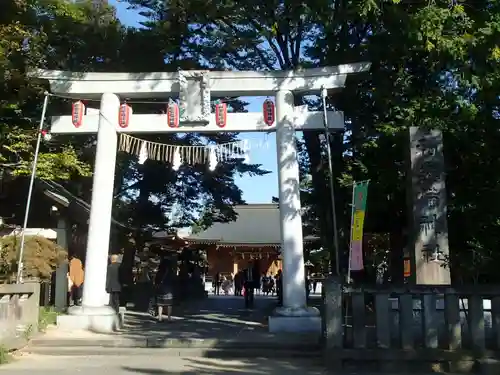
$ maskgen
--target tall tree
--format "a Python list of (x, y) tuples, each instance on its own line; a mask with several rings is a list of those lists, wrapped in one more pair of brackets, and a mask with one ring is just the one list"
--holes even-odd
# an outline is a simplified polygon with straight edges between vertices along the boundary
[[(309, 45), (314, 45), (318, 40), (318, 23), (333, 11), (340, 14), (344, 10), (332, 9), (329, 2), (323, 1), (304, 2), (300, 1), (213, 1), (203, 2), (195, 0), (182, 2), (170, 1), (132, 0), (131, 3), (146, 9), (143, 14), (147, 16), (153, 15), (167, 25), (174, 25), (179, 22), (183, 22), (185, 33), (179, 41), (179, 49), (185, 55), (194, 56), (209, 69), (263, 70), (295, 69), (317, 65), (317, 60), (306, 57), (304, 48)], [(304, 139), (310, 165), (310, 171), (314, 188), (311, 192), (315, 197), (315, 202), (323, 202), (316, 207), (319, 217), (324, 248), (333, 248), (332, 237), (331, 204), (325, 204), (329, 199), (326, 169), (321, 151), (323, 146), (319, 138), (321, 132), (305, 132)], [(335, 136), (334, 147), (336, 158), (336, 175), (342, 170), (342, 135)], [(297, 104), (303, 104), (303, 98), (296, 97)], [(366, 1), (367, 6), (372, 2)]]
[[(110, 9), (95, 9), (89, 5), (77, 5), (61, 0), (35, 1), (8, 1), (0, 17), (0, 30), (3, 34), (0, 58), (4, 88), (0, 111), (2, 116), (1, 161), (10, 168), (10, 176), (29, 174), (37, 133), (35, 129), (40, 113), (45, 83), (25, 78), (29, 69), (40, 68), (78, 71), (150, 71), (173, 70), (198, 66), (197, 60), (175, 60), (175, 44), (153, 28), (138, 30), (124, 27), (110, 15)], [(116, 185), (117, 208), (115, 214), (139, 229), (159, 229), (169, 225), (168, 214), (174, 205), (182, 207), (176, 225), (188, 225), (194, 220), (201, 201), (223, 213), (222, 220), (235, 218), (230, 205), (242, 203), (241, 192), (234, 182), (233, 174), (264, 173), (258, 165), (246, 164), (238, 158), (221, 164), (213, 173), (206, 173), (204, 166), (184, 167), (176, 174), (166, 164), (151, 162), (139, 167), (133, 157), (120, 154)], [(48, 144), (43, 144), (39, 159), (38, 177), (69, 181), (64, 185), (75, 194), (89, 201), (91, 189), (90, 177), (95, 151), (94, 137), (74, 137), (58, 135)], [(148, 139), (170, 144), (189, 145), (212, 144), (237, 140), (236, 135), (200, 136), (195, 134), (184, 136), (155, 136)], [(48, 114), (67, 113), (70, 107), (69, 101), (52, 98)], [(162, 111), (163, 106), (152, 103), (136, 105), (150, 112)], [(230, 106), (235, 110), (241, 110), (241, 103), (233, 101)], [(96, 22), (104, 15), (107, 22)], [(133, 214), (139, 212), (141, 217)]]
[[(365, 0), (311, 1), (173, 1), (131, 0), (130, 4), (144, 6), (146, 15), (153, 17), (154, 25), (164, 24), (164, 35), (181, 24), (182, 35), (177, 39), (179, 58), (195, 56), (205, 66), (212, 69), (263, 70), (287, 69), (368, 60), (374, 64), (370, 76), (351, 81), (341, 93), (330, 98), (330, 105), (344, 111), (347, 120), (345, 137), (337, 134), (332, 140), (341, 229), (347, 232), (351, 184), (354, 180), (371, 179), (370, 197), (367, 230), (391, 234), (393, 265), (401, 263), (402, 249), (407, 244), (406, 225), (407, 128), (412, 125), (437, 128), (444, 131), (448, 180), (450, 239), (453, 267), (462, 275), (479, 275), (497, 256), (492, 242), (498, 239), (498, 207), (488, 198), (497, 195), (496, 150), (498, 111), (498, 46), (498, 1), (459, 2), (448, 0), (421, 2), (400, 0), (382, 1)], [(304, 137), (313, 184), (312, 195), (324, 243), (331, 247), (331, 227), (327, 185), (327, 169), (319, 135), (309, 131)], [(400, 279), (402, 266), (394, 267), (393, 278)], [(464, 229), (472, 217), (475, 225)]]

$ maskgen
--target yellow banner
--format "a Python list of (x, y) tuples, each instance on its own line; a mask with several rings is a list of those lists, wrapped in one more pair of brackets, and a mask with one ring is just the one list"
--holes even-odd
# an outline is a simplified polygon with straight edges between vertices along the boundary
[(353, 242), (362, 241), (363, 237), (363, 227), (365, 215), (365, 211), (362, 211), (358, 210), (354, 212), (352, 226), (352, 240)]

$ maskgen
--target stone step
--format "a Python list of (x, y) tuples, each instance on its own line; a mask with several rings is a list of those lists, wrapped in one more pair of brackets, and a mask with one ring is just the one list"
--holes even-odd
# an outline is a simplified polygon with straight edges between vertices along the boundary
[(290, 335), (282, 334), (277, 336), (266, 335), (263, 337), (255, 337), (237, 338), (233, 339), (229, 338), (196, 338), (176, 337), (154, 336), (139, 336), (135, 337), (115, 335), (92, 337), (46, 337), (42, 336), (34, 338), (30, 341), (29, 347), (96, 347), (119, 348), (188, 348), (245, 349), (249, 348), (270, 349), (303, 350), (318, 350), (321, 346), (318, 338), (306, 335)]
[(153, 349), (149, 348), (131, 348), (88, 346), (84, 347), (48, 346), (28, 346), (20, 352), (24, 353), (49, 356), (109, 356), (113, 355), (128, 356), (150, 354), (152, 350), (157, 354), (167, 357), (192, 357), (215, 358), (267, 358), (271, 359), (280, 358), (322, 358), (322, 352), (319, 348), (297, 349), (255, 347), (241, 348), (157, 348)]

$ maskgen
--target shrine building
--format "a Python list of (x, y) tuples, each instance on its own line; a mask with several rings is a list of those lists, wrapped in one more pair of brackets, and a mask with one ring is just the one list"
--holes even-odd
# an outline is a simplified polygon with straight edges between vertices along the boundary
[(218, 273), (224, 276), (230, 276), (247, 267), (250, 262), (259, 260), (260, 271), (269, 275), (275, 275), (282, 267), (281, 254), (280, 216), (278, 204), (250, 204), (246, 205), (238, 205), (234, 207), (237, 217), (235, 221), (225, 223), (217, 222), (204, 231), (184, 237), (191, 248), (198, 248), (205, 251), (208, 265), (207, 276), (213, 277)]

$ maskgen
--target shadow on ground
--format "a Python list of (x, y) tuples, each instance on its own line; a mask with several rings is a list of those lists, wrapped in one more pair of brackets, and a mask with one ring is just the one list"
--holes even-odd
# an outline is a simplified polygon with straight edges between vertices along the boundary
[(257, 295), (255, 302), (255, 308), (251, 310), (244, 309), (243, 297), (227, 296), (212, 296), (206, 299), (180, 307), (174, 308), (174, 320), (159, 322), (148, 313), (137, 311), (126, 311), (123, 329), (113, 335), (78, 332), (68, 335), (67, 332), (55, 330), (41, 337), (31, 340), (29, 351), (48, 355), (63, 352), (68, 354), (72, 351), (80, 354), (85, 347), (89, 352), (93, 348), (115, 348), (210, 349), (219, 349), (240, 355), (261, 356), (271, 350), (283, 354), (290, 350), (309, 353), (320, 350), (320, 338), (318, 334), (304, 333), (269, 333), (266, 319), (276, 306), (276, 298)]
[(267, 374), (280, 375), (325, 374), (326, 372), (316, 360), (303, 360), (299, 361), (293, 360), (270, 360), (266, 361), (258, 360), (238, 360), (233, 361), (229, 360), (223, 361), (219, 361), (207, 359), (191, 358), (182, 371), (173, 371), (165, 369), (169, 365), (165, 364), (165, 368), (152, 368), (134, 367), (123, 366), (122, 369), (125, 373), (151, 375), (167, 375), (171, 374), (186, 375), (225, 375), (240, 374), (254, 375)]
[(238, 335), (250, 332), (263, 334), (267, 332), (267, 316), (276, 304), (275, 299), (263, 297), (256, 299), (256, 307), (252, 310), (244, 309), (242, 297), (226, 296), (213, 297), (185, 306), (179, 306), (174, 309), (174, 320), (170, 322), (158, 322), (157, 319), (145, 312), (139, 311), (127, 311), (125, 318), (125, 324), (122, 334), (131, 337), (157, 337), (183, 339), (181, 338), (192, 339), (233, 338)]

